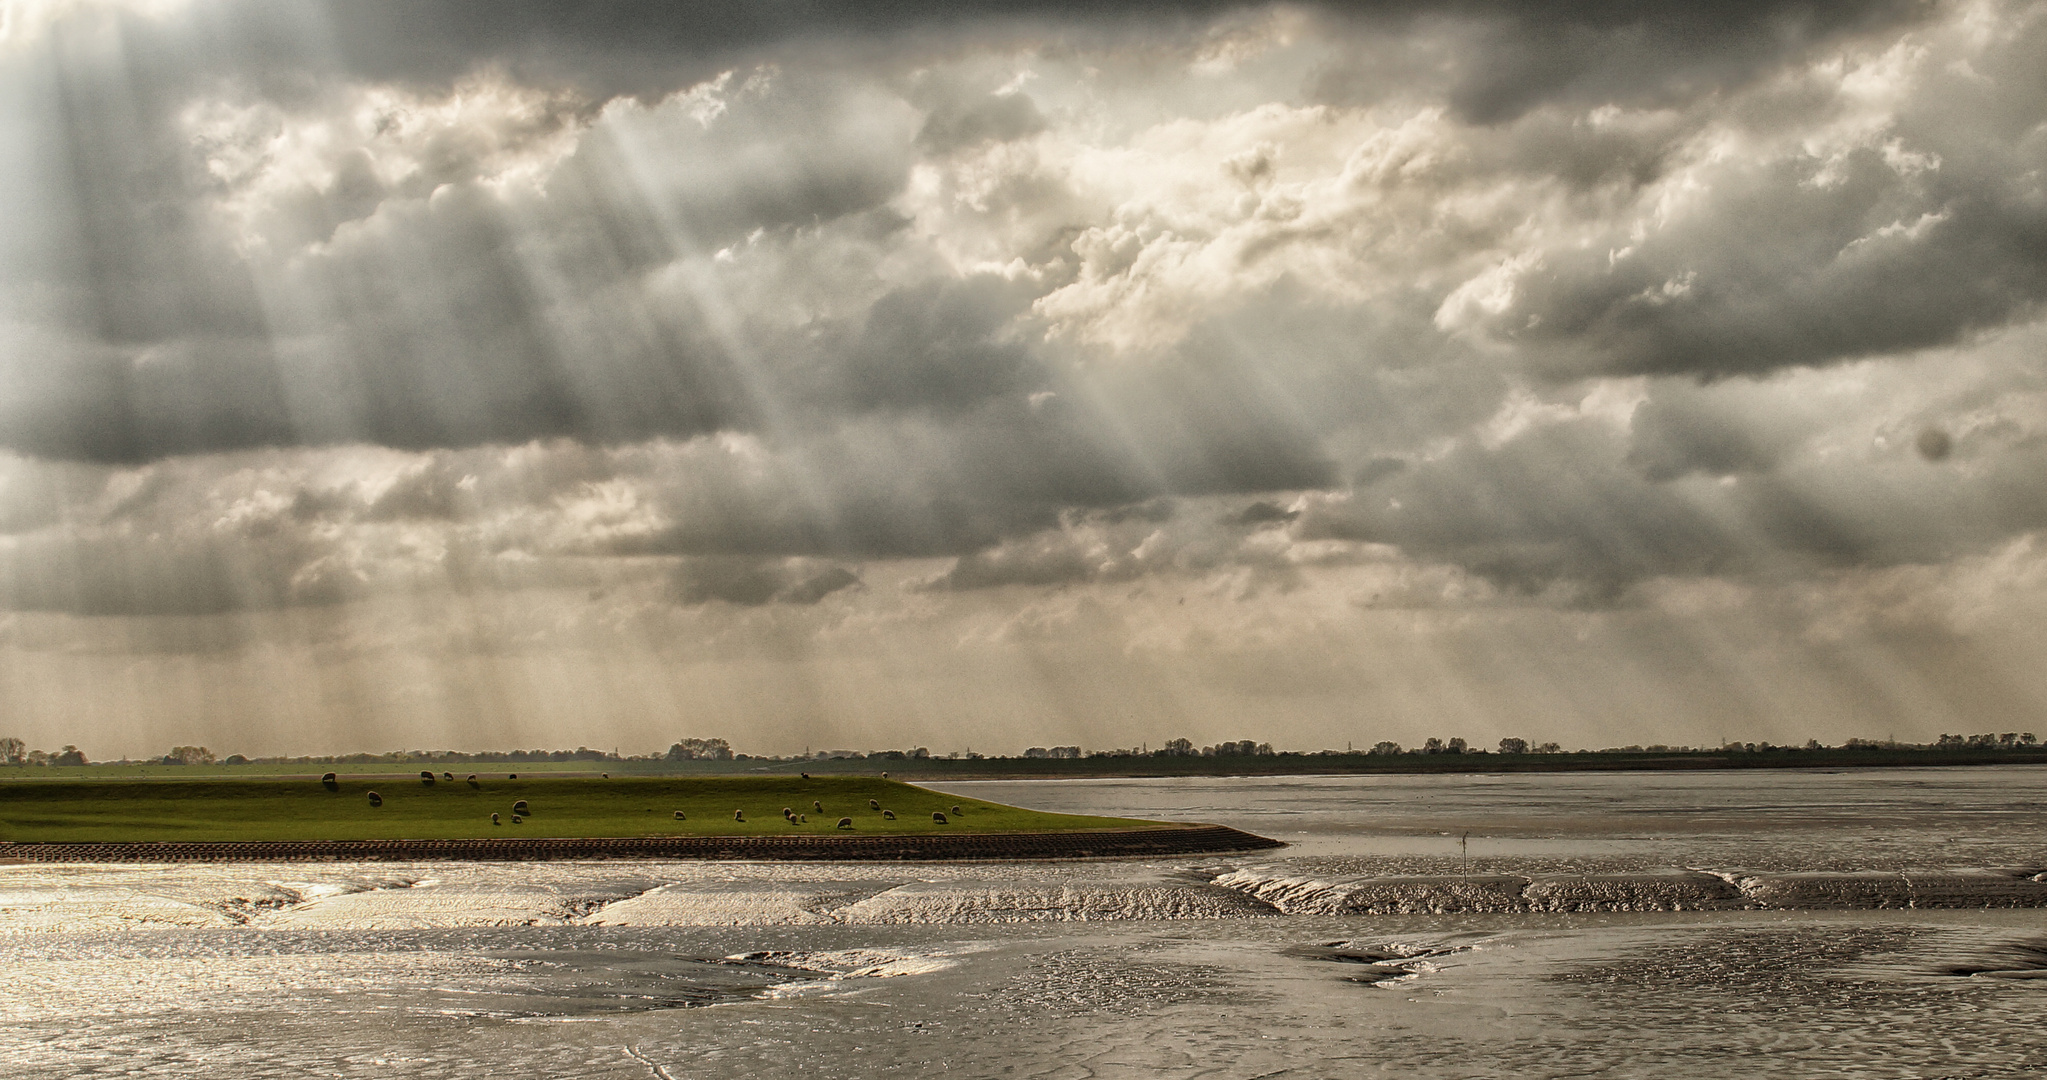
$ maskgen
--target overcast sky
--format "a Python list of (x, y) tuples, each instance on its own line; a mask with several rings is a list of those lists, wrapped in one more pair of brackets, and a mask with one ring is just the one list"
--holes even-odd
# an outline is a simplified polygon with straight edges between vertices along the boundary
[(1296, 749), (1510, 735), (1588, 747), (2041, 729), (2047, 718), (2047, 4), (1998, 2), (900, 3), (463, 0), (0, 0), (0, 732), (109, 759), (202, 742), (223, 755), (590, 745), (643, 753), (695, 735), (759, 753), (925, 746), (938, 753), (1250, 738)]

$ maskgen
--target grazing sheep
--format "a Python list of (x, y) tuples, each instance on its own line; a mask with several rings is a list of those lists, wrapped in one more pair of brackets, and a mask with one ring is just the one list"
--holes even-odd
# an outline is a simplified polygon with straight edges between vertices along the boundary
[(813, 805), (814, 807), (814, 812), (823, 813), (821, 801), (814, 801)]
[(526, 800), (516, 800), (513, 806), (514, 813), (519, 814), (525, 814), (529, 812), (529, 806)]
[(494, 826), (500, 825), (500, 815), (494, 811), (491, 815), (491, 821)]
[(949, 823), (945, 814), (941, 812), (933, 812), (932, 816), (934, 823), (942, 825)]
[(421, 771), (420, 776), (423, 785), (430, 786), (435, 784), (436, 779), (432, 772), (428, 771)]
[(337, 782), (337, 774), (333, 772), (328, 772), (322, 775), (321, 780), (322, 784), (331, 784)]
[(956, 805), (951, 807), (951, 814), (955, 816), (960, 816), (962, 812), (960, 806)]
[(896, 816), (891, 810), (883, 810), (881, 812), (884, 819), (889, 820), (895, 820)]
[(480, 788), (480, 783), (476, 774), (469, 774), (467, 778), (467, 783), (473, 788)]
[(883, 771), (881, 774), (881, 778), (886, 779), (889, 775), (887, 771)]
[(807, 815), (799, 815), (799, 819), (800, 823), (807, 823), (808, 820)]
[(810, 779), (810, 775), (806, 772), (802, 772), (800, 775), (801, 779), (806, 780)]
[(686, 820), (686, 815), (684, 811), (680, 810), (675, 810), (673, 815), (675, 820)]
[(508, 773), (508, 779), (515, 780), (519, 777), (517, 773)]
[(514, 814), (512, 818), (512, 823), (515, 825), (522, 823), (523, 819), (520, 815)]
[(371, 790), (368, 794), (368, 800), (373, 807), (380, 807), (383, 802), (382, 798), (379, 793)]
[(734, 821), (745, 822), (742, 810), (735, 810)]
[(870, 810), (878, 810), (881, 809), (877, 800), (869, 799)]
[(849, 817), (842, 817), (837, 824), (837, 828), (844, 829), (849, 829), (853, 828), (853, 820)]
[(786, 806), (782, 808), (782, 816), (789, 817), (795, 816), (792, 808)]
[(608, 779), (608, 772), (606, 773), (600, 773), (601, 778)]
[(441, 777), (449, 782), (453, 782), (454, 778), (451, 772), (444, 772)]

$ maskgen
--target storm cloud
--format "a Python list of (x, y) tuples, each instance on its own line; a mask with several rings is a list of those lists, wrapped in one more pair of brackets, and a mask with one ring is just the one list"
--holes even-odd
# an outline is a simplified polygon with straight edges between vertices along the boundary
[[(482, 656), (564, 639), (578, 656), (666, 656), (674, 641), (726, 659), (906, 634), (918, 656), (1033, 641), (1063, 619), (1094, 636), (1045, 671), (1130, 654), (1234, 656), (1268, 688), (1333, 620), (1442, 611), (1552, 622), (1746, 612), (1791, 636), (1973, 632), (1955, 583), (2025, 575), (2047, 517), (2042, 310), (2047, 274), (2047, 8), (2037, 3), (1154, 3), (758, 4), (114, 0), (10, 7), (0, 38), (0, 607), (36, 624), (310, 619), (284, 637), (326, 650), (429, 640)], [(1326, 657), (1299, 660), (1301, 686), (1348, 686)], [(1190, 597), (1208, 622), (1166, 631)]]

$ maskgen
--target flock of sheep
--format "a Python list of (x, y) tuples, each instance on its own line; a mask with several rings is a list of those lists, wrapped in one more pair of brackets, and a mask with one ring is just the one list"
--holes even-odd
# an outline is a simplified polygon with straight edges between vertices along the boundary
[[(520, 824), (531, 813), (528, 802), (522, 799), (515, 802), (512, 808), (512, 824)], [(785, 806), (780, 813), (790, 825), (808, 824), (808, 816)], [(878, 800), (869, 799), (870, 811), (878, 811), (885, 820), (897, 820), (893, 810), (883, 809)], [(338, 775), (330, 772), (322, 775), (321, 782), (329, 791), (338, 790)], [(366, 794), (371, 807), (382, 807), (383, 797), (373, 789)], [(437, 778), (430, 770), (419, 773), (423, 785), (433, 786)], [(932, 815), (933, 822), (940, 825), (949, 824), (949, 818), (944, 812), (934, 811)], [(854, 822), (851, 817), (841, 817), (835, 826), (840, 829), (854, 829)], [(474, 788), (481, 788), (477, 774), (468, 774), (467, 783)], [(734, 810), (734, 820), (743, 824), (746, 820), (743, 810)], [(687, 820), (687, 814), (678, 808), (673, 813), (674, 820)], [(501, 825), (500, 813), (492, 812), (490, 818), (492, 825)], [(962, 809), (958, 804), (950, 807), (952, 816), (962, 816)], [(814, 812), (825, 813), (821, 801), (813, 801)], [(450, 782), (454, 780), (453, 773), (443, 773), (440, 778)]]

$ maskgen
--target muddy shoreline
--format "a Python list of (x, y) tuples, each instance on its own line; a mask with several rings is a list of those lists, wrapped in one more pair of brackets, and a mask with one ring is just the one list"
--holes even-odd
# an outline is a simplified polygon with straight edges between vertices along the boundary
[(1277, 848), (1281, 842), (1223, 826), (1197, 826), (1060, 832), (886, 836), (743, 836), (410, 840), (87, 843), (0, 843), (0, 863), (108, 863), (334, 861), (530, 861), (614, 859), (782, 860), (795, 861), (991, 861), (1174, 856)]

